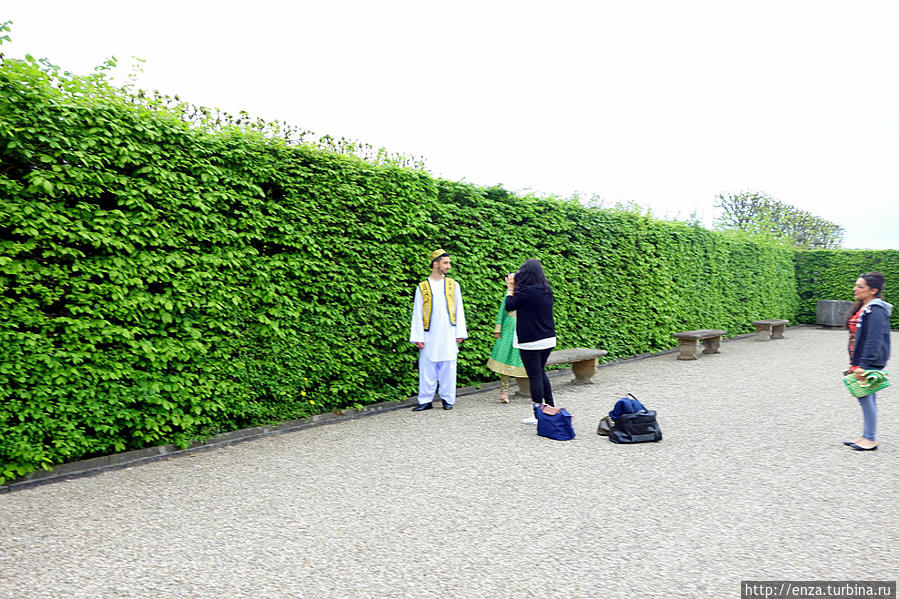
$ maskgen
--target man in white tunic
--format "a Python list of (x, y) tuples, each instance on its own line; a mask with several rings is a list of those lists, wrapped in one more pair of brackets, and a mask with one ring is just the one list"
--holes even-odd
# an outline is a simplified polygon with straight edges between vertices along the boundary
[(412, 411), (421, 411), (431, 409), (434, 395), (438, 389), (445, 410), (452, 409), (456, 398), (456, 383), (458, 344), (468, 337), (460, 288), (456, 281), (445, 275), (450, 269), (450, 257), (442, 248), (431, 253), (431, 275), (416, 288), (414, 302), (410, 339), (419, 349), (419, 384), (418, 405)]

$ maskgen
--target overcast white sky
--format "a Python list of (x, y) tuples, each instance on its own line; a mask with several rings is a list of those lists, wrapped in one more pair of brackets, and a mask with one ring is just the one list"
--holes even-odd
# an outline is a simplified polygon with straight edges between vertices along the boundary
[(662, 218), (686, 218), (693, 212), (711, 226), (716, 194), (755, 190), (844, 226), (846, 248), (899, 248), (899, 3), (895, 0), (828, 1), (754, 0), (750, 2), (683, 0), (506, 1), (348, 0), (226, 2), (156, 0), (152, 2), (2, 0), (0, 19), (14, 21), (7, 56), (43, 56), (74, 72), (85, 73), (111, 55), (119, 58), (126, 71), (133, 55), (146, 60), (138, 86), (177, 94), (191, 102), (283, 121), (323, 134), (349, 137), (400, 153), (424, 156), (430, 172), (449, 179), (564, 196), (597, 194), (609, 204), (635, 202)]

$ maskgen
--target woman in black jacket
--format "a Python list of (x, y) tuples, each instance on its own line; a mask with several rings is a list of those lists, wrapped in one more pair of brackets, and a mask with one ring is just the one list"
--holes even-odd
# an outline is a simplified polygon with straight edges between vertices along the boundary
[[(528, 259), (521, 267), (517, 273), (509, 274), (506, 280), (508, 290), (505, 307), (508, 312), (516, 311), (517, 315), (513, 346), (520, 350), (521, 358), (528, 376), (532, 401), (537, 404), (544, 403), (554, 406), (552, 390), (545, 369), (547, 359), (552, 349), (556, 344), (556, 336), (553, 315), (554, 296), (540, 263), (537, 259)], [(523, 420), (527, 423), (537, 423), (533, 417)]]
[[(882, 300), (881, 296), (884, 285), (884, 275), (878, 272), (871, 272), (858, 277), (854, 287), (855, 304), (848, 319), (850, 368), (843, 374), (854, 373), (860, 381), (865, 379), (864, 373), (869, 370), (883, 370), (890, 355), (890, 317), (892, 310), (892, 305)], [(876, 435), (876, 421), (877, 417), (876, 394), (872, 394), (858, 398), (862, 410), (864, 426), (862, 437), (853, 441), (844, 441), (844, 444), (858, 451), (877, 450)]]

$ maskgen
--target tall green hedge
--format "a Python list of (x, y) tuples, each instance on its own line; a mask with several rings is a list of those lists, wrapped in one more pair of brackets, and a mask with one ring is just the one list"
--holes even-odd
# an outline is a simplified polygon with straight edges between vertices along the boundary
[[(889, 297), (896, 297), (893, 293), (894, 286), (899, 287), (899, 250), (808, 250), (796, 252), (794, 260), (800, 301), (797, 317), (803, 322), (816, 323), (817, 300), (829, 299), (854, 301), (853, 286), (859, 275), (872, 271), (881, 271), (885, 276), (884, 300), (890, 301)], [(891, 317), (891, 326), (899, 329), (899, 311), (894, 311)]]
[(427, 254), (436, 246), (450, 250), (464, 296), (470, 334), (459, 359), (460, 385), (492, 379), (484, 365), (492, 342), (493, 318), (505, 292), (500, 278), (530, 256), (541, 258), (556, 292), (558, 332), (562, 346), (604, 347), (613, 359), (674, 346), (671, 332), (696, 328), (723, 328), (734, 334), (750, 331), (750, 321), (762, 317), (796, 318), (797, 294), (791, 251), (676, 223), (655, 221), (640, 214), (586, 208), (573, 201), (517, 196), (504, 190), (438, 180), (421, 171), (369, 162), (275, 139), (248, 128), (227, 127), (190, 117), (184, 108), (110, 87), (102, 77), (75, 78), (33, 60), (5, 60), (0, 67), (0, 390), (0, 481), (67, 461), (170, 442), (182, 445), (220, 432), (413, 395), (417, 385), (414, 348), (407, 343), (413, 287), (428, 274)]
[[(498, 188), (488, 189), (441, 181), (439, 210), (430, 219), (448, 234), (446, 244), (456, 255), (470, 311), (492, 319), (505, 293), (501, 278), (531, 256), (541, 259), (558, 299), (555, 311), (559, 336), (564, 346), (604, 347), (614, 359), (674, 346), (671, 332), (701, 328), (723, 328), (734, 334), (752, 330), (751, 320), (766, 317), (795, 317), (796, 293), (791, 251), (781, 247), (762, 245), (679, 223), (657, 221), (639, 214), (585, 208), (576, 202), (516, 196)], [(487, 335), (474, 341), (460, 364), (460, 371), (476, 374), (493, 340)], [(492, 324), (486, 321), (481, 330), (489, 334)]]

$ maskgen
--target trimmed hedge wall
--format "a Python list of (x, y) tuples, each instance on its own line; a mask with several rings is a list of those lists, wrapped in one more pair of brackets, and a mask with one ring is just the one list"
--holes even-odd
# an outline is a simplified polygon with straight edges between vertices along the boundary
[[(885, 276), (885, 286), (883, 297), (886, 301), (895, 302), (890, 300), (894, 286), (899, 286), (899, 250), (805, 250), (795, 252), (795, 267), (800, 300), (797, 317), (800, 322), (816, 323), (817, 299), (828, 299), (854, 301), (853, 286), (859, 275), (872, 271), (881, 271)], [(891, 325), (893, 329), (899, 328), (899, 311), (895, 310), (891, 316)]]
[(528, 256), (541, 259), (557, 298), (555, 312), (560, 343), (566, 347), (600, 347), (609, 351), (611, 359), (674, 347), (673, 331), (702, 328), (724, 328), (732, 335), (753, 330), (751, 320), (766, 317), (794, 318), (797, 305), (791, 250), (758, 244), (680, 223), (656, 221), (639, 214), (590, 209), (573, 202), (516, 196), (498, 188), (486, 189), (440, 181), (440, 211), (430, 215), (433, 223), (448, 232), (446, 246), (456, 256), (457, 274), (465, 292), (467, 311), (487, 319), (477, 326), (488, 335), (472, 341), (460, 363), (460, 372), (477, 374), (492, 345), (491, 321), (504, 294), (503, 275), (517, 268)]
[(186, 122), (184, 108), (132, 96), (108, 86), (102, 78), (68, 78), (30, 61), (3, 61), (0, 74), (0, 347), (0, 482), (67, 461), (172, 442), (183, 446), (219, 432), (410, 396), (417, 390), (416, 351), (407, 341), (414, 285), (428, 275), (427, 255), (435, 246), (450, 250), (464, 297), (471, 338), (463, 344), (459, 367), (460, 386), (493, 378), (484, 365), (493, 341), (493, 318), (505, 291), (501, 278), (528, 257), (540, 257), (556, 292), (558, 333), (562, 347), (601, 347), (617, 358), (674, 347), (671, 331), (724, 327), (731, 335), (750, 331), (753, 318), (795, 318), (798, 306), (792, 252), (684, 224), (656, 221), (639, 214), (586, 208), (573, 201), (512, 195), (505, 190), (437, 180), (425, 173), (289, 144), (250, 130)]

